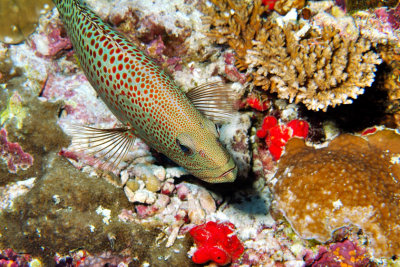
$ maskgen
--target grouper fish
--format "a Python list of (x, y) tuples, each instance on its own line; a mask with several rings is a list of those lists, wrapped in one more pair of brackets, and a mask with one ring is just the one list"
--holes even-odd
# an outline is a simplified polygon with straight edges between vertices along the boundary
[(237, 167), (231, 156), (219, 141), (219, 132), (214, 122), (208, 118), (224, 118), (229, 117), (229, 113), (227, 101), (231, 93), (229, 87), (219, 83), (211, 83), (196, 87), (185, 94), (174, 81), (157, 63), (109, 25), (105, 23), (92, 11), (79, 0), (53, 0), (58, 10), (74, 49), (75, 53), (88, 80), (98, 95), (121, 123), (122, 127), (110, 129), (99, 129), (87, 126), (81, 128), (83, 132), (90, 135), (90, 140), (107, 153), (118, 163), (126, 154), (134, 142), (135, 136), (140, 138), (150, 146), (184, 168), (192, 175), (207, 182), (214, 183), (233, 182), (237, 175)]

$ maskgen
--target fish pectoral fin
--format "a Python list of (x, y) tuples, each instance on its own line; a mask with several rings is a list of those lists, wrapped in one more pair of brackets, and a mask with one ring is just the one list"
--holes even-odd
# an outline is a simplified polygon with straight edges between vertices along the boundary
[(197, 109), (210, 119), (216, 122), (222, 122), (227, 121), (231, 119), (234, 113), (234, 107), (235, 93), (233, 89), (227, 84), (220, 82), (213, 82), (209, 83), (206, 83), (191, 89), (186, 95)]
[(97, 162), (102, 161), (101, 166), (112, 171), (119, 165), (133, 145), (136, 138), (133, 134), (132, 128), (124, 127), (108, 129), (102, 129), (88, 126), (78, 125), (69, 125), (67, 130), (68, 134), (72, 135), (72, 148), (77, 151), (84, 152), (97, 158)]

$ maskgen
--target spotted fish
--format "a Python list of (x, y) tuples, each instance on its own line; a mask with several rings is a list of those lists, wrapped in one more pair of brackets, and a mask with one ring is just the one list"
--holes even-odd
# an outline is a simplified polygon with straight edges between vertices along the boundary
[(237, 175), (237, 167), (232, 158), (219, 141), (219, 134), (215, 124), (206, 115), (218, 118), (226, 118), (229, 112), (220, 106), (228, 107), (226, 101), (229, 97), (229, 87), (217, 83), (204, 85), (193, 89), (187, 94), (183, 93), (170, 76), (149, 57), (123, 36), (101, 20), (96, 14), (78, 0), (52, 0), (56, 5), (83, 71), (93, 88), (116, 117), (122, 123), (123, 127), (111, 129), (99, 129), (88, 127), (83, 127), (83, 131), (93, 136), (89, 137), (101, 150), (106, 149), (108, 154), (118, 162), (123, 158), (132, 145), (135, 136), (139, 137), (156, 150), (164, 154), (178, 164), (185, 168), (188, 172), (202, 180), (212, 183), (233, 182)]

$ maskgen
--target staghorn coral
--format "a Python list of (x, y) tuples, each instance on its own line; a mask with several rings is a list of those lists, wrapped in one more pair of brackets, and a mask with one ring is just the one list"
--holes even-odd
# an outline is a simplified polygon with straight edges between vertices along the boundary
[(287, 99), (291, 102), (304, 103), (309, 110), (326, 110), (328, 106), (334, 106), (344, 103), (352, 103), (351, 98), (355, 98), (364, 92), (363, 88), (371, 85), (374, 79), (375, 65), (381, 62), (377, 54), (370, 50), (371, 44), (367, 39), (359, 37), (354, 40), (350, 40), (339, 34), (339, 31), (332, 27), (325, 27), (321, 29), (314, 29), (308, 24), (283, 24), (261, 19), (266, 8), (260, 5), (260, 1), (255, 1), (249, 4), (245, 2), (238, 3), (232, 1), (212, 1), (214, 6), (205, 7), (205, 12), (210, 15), (205, 19), (210, 25), (209, 35), (221, 44), (227, 43), (236, 51), (236, 65), (241, 70), (246, 70), (254, 84), (265, 90), (277, 93), (279, 98)]
[(274, 10), (278, 12), (279, 14), (283, 15), (287, 14), (290, 10), (294, 8), (298, 9), (302, 9), (305, 5), (306, 0), (277, 0), (274, 6)]
[(277, 182), (273, 187), (278, 206), (301, 237), (309, 239), (313, 238), (322, 242), (328, 241), (335, 230), (351, 224), (363, 229), (369, 239), (371, 251), (374, 256), (390, 257), (400, 254), (400, 230), (398, 224), (400, 216), (400, 167), (399, 163), (400, 143), (400, 136), (394, 130), (382, 130), (372, 134), (366, 134), (361, 137), (345, 134), (338, 137), (331, 142), (328, 147), (317, 149), (305, 146), (304, 141), (299, 139), (293, 139), (286, 145), (286, 153), (281, 159), (276, 176)]
[(383, 83), (382, 87), (387, 91), (388, 98), (386, 110), (387, 113), (393, 116), (393, 121), (398, 128), (400, 125), (400, 47), (398, 46), (392, 48), (388, 46), (383, 46), (380, 50), (381, 56), (385, 64), (386, 68), (381, 81)]

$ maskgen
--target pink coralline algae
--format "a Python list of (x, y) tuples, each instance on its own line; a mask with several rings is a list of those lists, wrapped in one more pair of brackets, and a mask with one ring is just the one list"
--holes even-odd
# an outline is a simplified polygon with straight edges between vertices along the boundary
[(7, 166), (10, 173), (17, 173), (18, 169), (25, 170), (32, 166), (33, 162), (33, 157), (28, 153), (24, 152), (20, 145), (18, 143), (14, 143), (8, 142), (7, 137), (7, 132), (5, 128), (0, 129), (0, 158), (4, 159), (7, 163)]
[(236, 82), (240, 82), (241, 84), (245, 84), (247, 78), (246, 75), (240, 72), (235, 65), (235, 61), (234, 54), (229, 52), (224, 54), (224, 61), (226, 65), (225, 66), (224, 71), (225, 69), (226, 78), (231, 81)]
[[(64, 51), (72, 49), (72, 44), (67, 36), (65, 31), (60, 26), (55, 24), (50, 23), (47, 24), (44, 32), (41, 38), (37, 38), (33, 40), (32, 44), (34, 49), (38, 49), (36, 52), (38, 56), (50, 57), (54, 57), (56, 58), (60, 56)], [(43, 49), (43, 44), (44, 44), (47, 49)], [(40, 49), (36, 48), (40, 47)]]
[(335, 267), (350, 266), (369, 266), (370, 261), (368, 257), (364, 248), (358, 246), (349, 240), (345, 240), (345, 241), (332, 244), (328, 249), (324, 247), (320, 247), (318, 254), (314, 260), (310, 265), (314, 267), (327, 266)]
[(268, 116), (264, 118), (263, 123), (260, 129), (256, 133), (257, 137), (261, 138), (265, 138), (266, 143), (271, 154), (275, 160), (279, 160), (279, 159), (288, 140), (293, 137), (306, 138), (308, 134), (309, 127), (308, 123), (302, 120), (293, 120), (289, 122), (285, 125), (278, 125), (278, 122), (276, 118), (272, 116)]
[(192, 257), (193, 262), (197, 264), (203, 264), (209, 261), (214, 261), (217, 265), (222, 266), (238, 259), (244, 251), (243, 245), (234, 233), (234, 225), (230, 223), (220, 223), (211, 221), (204, 224), (196, 226), (189, 231), (190, 234), (193, 238), (197, 248)]
[(388, 8), (385, 7), (376, 9), (374, 12), (377, 17), (383, 22), (385, 22), (389, 24), (391, 28), (396, 30), (400, 28), (400, 4), (396, 6), (398, 7), (388, 9)]

